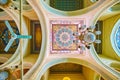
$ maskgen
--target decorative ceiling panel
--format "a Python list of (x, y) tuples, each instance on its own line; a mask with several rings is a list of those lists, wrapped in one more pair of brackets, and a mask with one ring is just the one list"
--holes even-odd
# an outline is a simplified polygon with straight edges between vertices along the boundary
[[(2, 20), (0, 23), (0, 46), (1, 44), (0, 49), (0, 53), (6, 53), (4, 50), (5, 47), (8, 43), (11, 37), (11, 36), (10, 32)], [(15, 52), (18, 45), (19, 44), (19, 40), (17, 38), (12, 45), (10, 49), (7, 53), (14, 53)], [(15, 23), (16, 22), (10, 21), (10, 25), (11, 24), (13, 29), (15, 33), (19, 35), (19, 32), (17, 27)]]
[(71, 11), (78, 10), (83, 8), (83, 0), (50, 0), (50, 6), (56, 9), (66, 11)]
[(51, 45), (50, 47), (51, 53), (79, 53), (78, 46), (79, 45), (74, 42), (75, 41), (77, 40), (77, 37), (74, 36), (74, 33), (78, 33), (80, 31), (78, 30), (79, 28), (80, 27), (85, 24), (85, 23), (84, 19), (75, 19), (77, 20), (73, 19), (71, 19), (65, 20), (67, 19), (63, 20), (65, 19), (61, 20), (51, 20), (50, 23), (51, 28), (51, 32), (50, 37), (51, 35), (50, 39), (51, 37), (50, 45)]
[(52, 50), (58, 50), (56, 51), (63, 50), (77, 50), (77, 44), (73, 43), (74, 38), (75, 39), (73, 35), (74, 32), (77, 32), (78, 28), (78, 25), (72, 24), (53, 24), (52, 27), (52, 33), (53, 31), (52, 36), (52, 43), (53, 41), (52, 46)]

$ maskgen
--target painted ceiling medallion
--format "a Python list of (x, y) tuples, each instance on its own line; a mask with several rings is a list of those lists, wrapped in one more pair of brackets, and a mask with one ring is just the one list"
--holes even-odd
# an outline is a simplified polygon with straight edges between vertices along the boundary
[(58, 31), (55, 36), (56, 42), (60, 45), (58, 46), (65, 47), (70, 46), (73, 42), (74, 38), (72, 34), (73, 34), (72, 30), (69, 30), (71, 29), (64, 27), (66, 28), (62, 28), (59, 30)]
[(77, 45), (74, 43), (73, 42), (74, 38), (75, 39), (73, 35), (73, 33), (77, 31), (77, 26), (73, 24), (54, 24), (53, 27), (53, 50), (76, 50), (77, 49)]
[[(78, 46), (79, 45), (82, 43), (78, 43), (79, 41), (77, 36), (75, 35), (79, 35), (79, 29), (82, 25), (86, 24), (85, 23), (84, 19), (64, 19), (60, 20), (58, 19), (56, 20), (54, 19), (50, 21), (51, 29), (50, 39), (51, 38), (50, 46), (51, 44), (50, 49), (51, 53), (67, 53), (71, 54), (75, 53), (73, 54), (79, 54), (80, 52), (80, 50)], [(82, 30), (84, 30), (83, 28)]]
[(11, 0), (0, 0), (0, 6), (7, 7), (8, 7), (11, 2)]

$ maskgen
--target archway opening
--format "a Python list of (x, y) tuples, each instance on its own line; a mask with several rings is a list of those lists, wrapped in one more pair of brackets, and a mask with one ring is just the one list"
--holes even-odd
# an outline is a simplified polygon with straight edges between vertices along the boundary
[(82, 65), (77, 64), (73, 63), (59, 63), (61, 64), (57, 64), (49, 68), (44, 74), (41, 78), (40, 80), (95, 80), (96, 75), (97, 73), (91, 69)]

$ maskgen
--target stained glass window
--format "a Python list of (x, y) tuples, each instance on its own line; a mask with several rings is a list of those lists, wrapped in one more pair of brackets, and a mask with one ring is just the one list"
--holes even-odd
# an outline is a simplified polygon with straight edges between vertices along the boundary
[(111, 35), (111, 43), (114, 50), (119, 57), (120, 55), (120, 18), (116, 23), (114, 27), (113, 28)]
[(119, 50), (120, 50), (120, 25), (116, 33), (116, 44)]
[(62, 10), (65, 11), (71, 11), (78, 10), (83, 8), (83, 0), (50, 0), (50, 6), (56, 9)]

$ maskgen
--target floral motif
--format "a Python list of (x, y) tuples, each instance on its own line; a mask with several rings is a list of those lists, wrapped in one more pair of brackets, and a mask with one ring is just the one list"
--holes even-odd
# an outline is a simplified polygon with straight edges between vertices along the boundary
[(75, 24), (53, 24), (52, 29), (53, 27), (52, 31), (53, 29), (52, 39), (53, 43), (52, 41), (52, 49), (55, 50), (61, 50), (59, 51), (64, 50), (62, 51), (66, 50), (64, 51), (69, 50), (69, 51), (72, 50), (77, 50), (78, 47), (76, 46), (78, 45), (72, 42), (76, 39), (75, 38), (73, 34), (75, 31), (76, 33), (78, 29), (76, 28), (79, 27)]
[(58, 46), (65, 47), (70, 46), (73, 42), (73, 38), (72, 31), (68, 28), (61, 28), (56, 34), (55, 39), (56, 37), (56, 42), (60, 45)]

